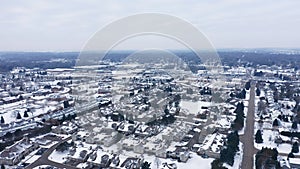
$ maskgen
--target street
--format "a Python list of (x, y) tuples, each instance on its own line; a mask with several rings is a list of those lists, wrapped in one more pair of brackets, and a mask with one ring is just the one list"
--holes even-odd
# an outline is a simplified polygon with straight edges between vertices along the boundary
[(255, 103), (255, 84), (253, 83), (251, 84), (250, 93), (250, 97), (248, 106), (248, 110), (246, 120), (245, 132), (243, 136), (241, 136), (241, 139), (240, 139), (243, 144), (243, 154), (242, 169), (253, 169), (254, 161), (254, 155), (255, 155), (257, 151), (254, 146), (254, 123)]
[(40, 158), (31, 164), (26, 167), (26, 169), (31, 169), (38, 166), (43, 165), (48, 165), (53, 166), (58, 168), (75, 169), (77, 168), (72, 166), (71, 166), (55, 162), (48, 159), (48, 158), (50, 155), (56, 148), (58, 146), (62, 143), (71, 139), (71, 137), (69, 137), (65, 139), (54, 145), (50, 148), (45, 151)]

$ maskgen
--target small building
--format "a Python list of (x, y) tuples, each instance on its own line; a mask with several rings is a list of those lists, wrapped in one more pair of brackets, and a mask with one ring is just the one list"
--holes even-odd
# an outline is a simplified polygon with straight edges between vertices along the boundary
[(19, 100), (17, 97), (13, 96), (12, 97), (8, 97), (2, 98), (2, 100), (4, 104), (8, 104), (13, 103)]
[(52, 129), (54, 133), (63, 134), (72, 134), (78, 130), (78, 128), (74, 123), (67, 121), (69, 122), (63, 122), (63, 124), (53, 128)]

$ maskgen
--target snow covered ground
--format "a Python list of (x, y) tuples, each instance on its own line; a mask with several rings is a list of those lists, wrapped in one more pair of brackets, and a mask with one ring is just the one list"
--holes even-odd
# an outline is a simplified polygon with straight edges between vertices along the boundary
[[(262, 132), (263, 143), (255, 143), (255, 139), (254, 142), (255, 149), (256, 148), (260, 150), (262, 147), (275, 148), (276, 148), (279, 153), (283, 153), (287, 154), (291, 152), (292, 146), (292, 145), (287, 143), (277, 144), (274, 141), (277, 136), (279, 136), (279, 135), (278, 131), (266, 130), (265, 128)], [(300, 155), (300, 153), (294, 153), (294, 155)], [(256, 134), (256, 131), (255, 132)]]
[[(150, 168), (153, 169), (168, 169), (167, 165), (165, 164), (171, 165), (169, 164), (175, 165), (180, 169), (188, 167), (190, 169), (199, 169), (199, 167), (202, 169), (211, 169), (211, 162), (215, 159), (213, 158), (205, 158), (205, 159), (201, 157), (195, 153), (191, 153), (190, 155), (190, 159), (185, 163), (181, 162), (179, 162), (176, 160), (170, 159), (166, 159), (158, 158), (152, 155), (142, 154), (144, 155), (133, 153), (135, 152), (129, 151), (122, 151), (120, 155), (119, 156), (121, 163), (125, 161), (128, 157), (135, 157), (144, 158), (144, 161), (151, 163)], [(87, 164), (84, 163), (81, 163), (76, 167), (81, 167)], [(59, 161), (58, 159), (55, 160)], [(107, 154), (109, 152), (108, 150)]]
[[(5, 106), (11, 105), (12, 107), (0, 110), (1, 112), (0, 116), (3, 116), (4, 119), (6, 124), (8, 124), (17, 121), (21, 121), (16, 118), (19, 112), (22, 118), (22, 119), (26, 119), (34, 117), (47, 113), (48, 111), (52, 111), (58, 108), (57, 107), (57, 105), (60, 105), (62, 107), (64, 106), (56, 101), (55, 104), (58, 104), (54, 106), (45, 106), (43, 104), (43, 106), (35, 104), (30, 104), (26, 105), (25, 103), (21, 103), (21, 101), (20, 100), (20, 105), (15, 105), (14, 107), (14, 103), (10, 104), (6, 104)], [(27, 113), (29, 117), (23, 117), (26, 110), (25, 106), (33, 107), (32, 111)]]
[[(205, 169), (211, 169), (211, 162), (215, 159), (211, 158), (207, 158), (205, 159), (201, 157), (194, 153), (192, 153), (190, 154), (191, 158), (185, 163), (179, 162), (174, 160), (174, 161), (170, 159), (158, 159), (153, 156), (145, 156), (145, 160), (149, 162), (151, 162), (151, 164), (150, 168), (153, 169), (167, 169), (169, 168), (165, 166), (164, 168), (163, 164), (165, 163), (170, 164), (174, 163), (177, 167), (179, 169), (183, 169), (188, 167), (190, 169), (200, 169), (198, 168)], [(160, 165), (157, 165), (158, 164)]]
[[(273, 121), (278, 118), (278, 115), (288, 115), (293, 116), (294, 113), (289, 109), (284, 108), (280, 105), (287, 105), (291, 106), (295, 105), (294, 101), (290, 101), (285, 99), (283, 100), (279, 100), (278, 103), (273, 103), (269, 105), (266, 109), (269, 113), (268, 115), (264, 115), (263, 118), (263, 123), (258, 123), (259, 118), (260, 119), (259, 115), (257, 115), (258, 109), (258, 104), (260, 100), (259, 98), (262, 97), (268, 98), (268, 96), (272, 98), (272, 92), (270, 92), (271, 88), (266, 90), (270, 90), (266, 92), (264, 90), (260, 90), (261, 92), (260, 96), (255, 96), (256, 111), (255, 116), (255, 120), (256, 120), (254, 128), (255, 130), (254, 135), (259, 128), (262, 132), (263, 143), (257, 144), (254, 139), (254, 145), (257, 149), (261, 149), (262, 147), (275, 148), (277, 149), (279, 153), (282, 153), (287, 154), (291, 152), (292, 146), (290, 143), (286, 143), (278, 144), (275, 143), (275, 139), (280, 136), (284, 141), (290, 141), (292, 140), (288, 137), (283, 136), (278, 132), (283, 131), (291, 131), (292, 122), (284, 122), (278, 119), (279, 121), (279, 127), (277, 128), (273, 128)], [(298, 128), (298, 133), (300, 130), (298, 126)], [(300, 154), (300, 153), (296, 153), (296, 155)]]
[(181, 108), (185, 110), (189, 110), (187, 111), (192, 114), (197, 114), (201, 109), (201, 107), (208, 107), (212, 105), (212, 103), (211, 102), (207, 102), (201, 101), (195, 102), (186, 100), (182, 100), (180, 103)]
[(214, 104), (216, 104), (211, 102), (199, 101), (195, 102), (190, 100), (181, 100), (180, 105), (180, 106), (183, 110), (187, 110), (190, 114), (196, 114), (200, 112), (202, 111), (200, 110), (206, 110), (204, 109), (200, 109), (203, 107), (209, 107), (213, 105)]
[(65, 157), (67, 157), (67, 156), (69, 152), (69, 151), (60, 152), (55, 150), (54, 150), (48, 158), (50, 160), (55, 162), (62, 163), (66, 161)]

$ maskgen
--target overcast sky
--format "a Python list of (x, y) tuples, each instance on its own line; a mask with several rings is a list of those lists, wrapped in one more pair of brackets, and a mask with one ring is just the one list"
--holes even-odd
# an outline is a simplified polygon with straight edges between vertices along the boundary
[[(131, 15), (146, 12), (153, 12), (169, 14), (182, 18), (191, 23), (204, 33), (216, 48), (256, 48), (271, 47), (294, 48), (300, 48), (300, 1), (296, 0), (222, 0), (209, 0), (205, 1), (195, 0), (164, 0), (141, 1), (133, 0), (122, 0), (118, 1), (110, 0), (37, 0), (8, 0), (1, 2), (0, 8), (0, 51), (80, 51), (89, 38), (97, 31), (106, 25), (120, 18)], [(117, 47), (119, 49), (141, 48), (144, 43), (149, 47), (158, 48), (178, 48), (178, 45), (170, 40), (162, 40), (157, 37), (152, 37), (146, 36), (142, 38), (131, 39)]]

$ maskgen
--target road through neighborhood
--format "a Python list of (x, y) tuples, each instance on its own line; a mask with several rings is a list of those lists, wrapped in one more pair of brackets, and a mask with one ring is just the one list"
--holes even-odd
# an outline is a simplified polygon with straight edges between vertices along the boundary
[(56, 149), (56, 147), (62, 143), (71, 139), (71, 137), (69, 137), (65, 139), (54, 145), (50, 148), (46, 150), (40, 158), (31, 164), (26, 167), (26, 169), (31, 169), (35, 167), (37, 167), (41, 165), (48, 165), (53, 166), (59, 168), (72, 169), (76, 169), (76, 167), (74, 167), (67, 165), (55, 162), (48, 159), (48, 158), (52, 152)]
[(254, 127), (255, 99), (255, 84), (253, 83), (251, 84), (250, 93), (250, 97), (248, 106), (248, 110), (246, 120), (245, 132), (243, 136), (241, 136), (241, 141), (243, 144), (243, 154), (242, 169), (253, 169), (254, 161), (254, 155), (255, 155), (257, 151), (254, 146)]

